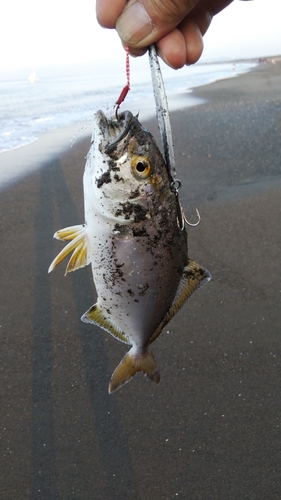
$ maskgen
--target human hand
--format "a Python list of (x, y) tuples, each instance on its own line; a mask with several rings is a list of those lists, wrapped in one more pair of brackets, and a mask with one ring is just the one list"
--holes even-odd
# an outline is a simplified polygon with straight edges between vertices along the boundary
[(203, 37), (211, 23), (213, 16), (230, 4), (234, 0), (128, 0), (96, 0), (97, 19), (102, 27), (116, 29), (124, 45), (129, 45), (131, 55), (138, 56), (143, 55), (150, 44), (156, 43), (158, 53), (164, 62), (173, 68), (178, 69), (185, 65), (194, 64), (200, 57), (203, 51)]

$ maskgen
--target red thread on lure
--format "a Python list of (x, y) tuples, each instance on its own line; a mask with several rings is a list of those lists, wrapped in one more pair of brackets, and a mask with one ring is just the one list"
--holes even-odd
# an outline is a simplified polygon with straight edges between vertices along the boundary
[(116, 104), (116, 110), (115, 115), (116, 113), (116, 117), (118, 120), (118, 115), (117, 115), (119, 108), (121, 104), (125, 99), (129, 90), (130, 90), (130, 71), (129, 52), (129, 46), (127, 45), (125, 46), (126, 54), (126, 75), (127, 83), (126, 85), (121, 92), (115, 104)]

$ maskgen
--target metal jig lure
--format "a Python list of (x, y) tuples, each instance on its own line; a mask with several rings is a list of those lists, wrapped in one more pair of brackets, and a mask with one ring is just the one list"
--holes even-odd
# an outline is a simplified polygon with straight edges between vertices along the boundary
[(175, 194), (178, 203), (179, 221), (179, 226), (183, 231), (185, 223), (190, 226), (195, 227), (200, 223), (200, 215), (197, 209), (196, 209), (198, 220), (195, 224), (190, 223), (186, 218), (179, 199), (178, 193), (181, 186), (181, 181), (175, 177), (176, 175), (176, 166), (173, 141), (170, 118), (167, 99), (161, 70), (155, 45), (151, 45), (149, 48), (149, 58), (154, 96), (156, 107), (156, 113), (158, 124), (163, 150), (163, 154), (171, 181), (171, 189)]

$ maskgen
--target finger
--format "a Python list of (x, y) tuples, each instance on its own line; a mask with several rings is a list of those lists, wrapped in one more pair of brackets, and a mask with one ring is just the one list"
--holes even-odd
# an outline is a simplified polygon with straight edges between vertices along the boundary
[(130, 48), (129, 52), (132, 57), (137, 57), (142, 56), (147, 52), (147, 48), (141, 49), (132, 49)]
[(187, 44), (189, 41), (189, 31), (193, 31), (192, 25), (196, 25), (200, 32), (202, 36), (205, 34), (211, 23), (213, 18), (213, 14), (206, 8), (200, 5), (192, 11), (181, 23), (179, 27), (185, 38)]
[[(227, 4), (233, 0), (202, 0), (186, 17), (178, 26), (178, 30), (174, 30), (157, 42), (157, 45), (160, 57), (170, 66), (176, 70), (186, 64), (191, 65), (198, 61), (202, 54), (204, 46), (203, 41), (203, 37), (210, 25), (214, 14), (218, 13)], [(179, 31), (182, 36), (182, 41), (178, 33), (175, 37), (175, 31)]]
[[(147, 52), (147, 48), (133, 48), (129, 47), (129, 52), (132, 57), (137, 57), (142, 56)], [(123, 41), (122, 44), (125, 50), (126, 45)]]
[(205, 9), (209, 11), (212, 17), (217, 14), (226, 7), (234, 1), (232, 0), (202, 0), (202, 5), (204, 9), (205, 6)]
[(157, 47), (159, 55), (165, 63), (174, 69), (178, 69), (187, 64), (189, 65), (197, 62), (201, 55), (203, 50), (203, 39), (199, 27), (194, 22), (190, 21), (185, 23), (186, 32), (177, 28), (157, 42)]
[(202, 33), (198, 25), (191, 20), (185, 23), (185, 30), (182, 31), (185, 40), (186, 52), (186, 59), (185, 64), (190, 65), (195, 63), (198, 61), (202, 54), (204, 46)]
[(96, 13), (97, 19), (99, 23), (102, 27), (111, 29), (115, 28), (116, 22), (119, 16), (120, 16), (126, 5), (126, 0), (96, 0)]
[(185, 18), (182, 22), (179, 27), (181, 31), (186, 33), (189, 28), (189, 23), (192, 21), (198, 26), (202, 35), (204, 35), (209, 27), (214, 16), (230, 4), (234, 0), (201, 0), (189, 14)]
[(193, 8), (197, 4), (199, 0), (165, 0), (165, 2), (162, 0), (144, 0), (140, 1), (136, 0), (130, 0), (121, 15), (118, 19), (116, 24), (116, 28), (122, 41), (131, 47), (138, 48), (145, 47), (158, 40), (174, 29), (186, 16)]
[(182, 67), (186, 64), (186, 48), (185, 39), (182, 32), (176, 28), (175, 29), (159, 40), (156, 45), (158, 54), (165, 63), (174, 69), (178, 69)]

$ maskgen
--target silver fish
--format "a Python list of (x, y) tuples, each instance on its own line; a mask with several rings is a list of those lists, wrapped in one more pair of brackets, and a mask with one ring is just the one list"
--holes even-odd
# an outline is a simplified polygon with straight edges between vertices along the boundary
[(66, 273), (91, 264), (93, 276), (98, 298), (96, 303), (81, 317), (82, 321), (97, 325), (131, 347), (112, 375), (109, 387), (110, 394), (130, 380), (140, 370), (154, 382), (159, 383), (160, 376), (155, 359), (148, 347), (158, 337), (162, 330), (193, 292), (210, 279), (210, 273), (188, 257), (186, 229), (182, 229), (178, 200), (171, 188), (169, 174), (162, 156), (152, 136), (129, 111), (122, 112), (118, 118), (107, 118), (101, 110), (95, 113), (91, 147), (87, 157), (84, 178), (85, 224), (62, 229), (53, 236), (59, 240), (70, 241), (54, 260), (49, 269), (49, 273), (68, 255), (73, 252), (66, 269)]

